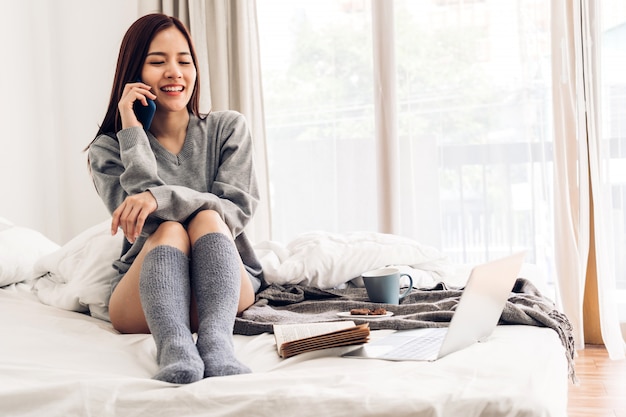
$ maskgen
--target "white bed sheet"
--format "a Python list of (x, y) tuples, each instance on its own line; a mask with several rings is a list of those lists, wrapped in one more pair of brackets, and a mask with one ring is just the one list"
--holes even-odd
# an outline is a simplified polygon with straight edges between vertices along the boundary
[[(272, 335), (235, 336), (236, 355), (253, 370), (252, 374), (207, 379), (183, 387), (149, 379), (156, 371), (155, 344), (150, 335), (121, 335), (114, 331), (109, 323), (83, 314), (63, 310), (42, 304), (24, 283), (0, 289), (0, 415), (17, 417), (36, 416), (148, 416), (152, 417), (241, 416), (566, 416), (568, 381), (568, 369), (564, 350), (555, 332), (549, 329), (529, 326), (499, 326), (488, 342), (477, 344), (433, 363), (408, 362), (339, 358), (340, 354), (349, 348), (338, 348), (308, 353), (287, 359), (279, 359)], [(374, 331), (371, 338), (380, 337), (390, 331)]]

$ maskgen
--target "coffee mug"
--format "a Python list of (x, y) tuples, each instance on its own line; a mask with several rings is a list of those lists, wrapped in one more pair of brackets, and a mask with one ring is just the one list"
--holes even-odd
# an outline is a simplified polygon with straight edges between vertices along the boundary
[[(412, 277), (408, 274), (400, 272), (399, 269), (392, 267), (387, 267), (369, 271), (362, 274), (362, 278), (370, 301), (379, 303), (394, 304), (399, 304), (401, 299), (407, 296), (411, 290), (413, 285)], [(400, 295), (400, 279), (404, 276), (408, 277), (409, 281), (409, 287)]]

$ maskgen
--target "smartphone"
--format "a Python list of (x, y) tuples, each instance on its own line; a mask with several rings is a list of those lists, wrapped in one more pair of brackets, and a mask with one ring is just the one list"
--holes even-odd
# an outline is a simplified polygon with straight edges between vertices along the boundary
[[(144, 130), (149, 130), (152, 121), (156, 110), (156, 105), (154, 101), (150, 99), (146, 98), (148, 106), (144, 106), (142, 102), (138, 100), (135, 101), (133, 105), (133, 109), (139, 122), (142, 123)], [(138, 82), (142, 82), (140, 79)]]

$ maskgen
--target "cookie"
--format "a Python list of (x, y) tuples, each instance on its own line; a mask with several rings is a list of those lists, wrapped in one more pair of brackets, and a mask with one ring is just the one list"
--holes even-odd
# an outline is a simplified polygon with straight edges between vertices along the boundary
[(370, 314), (370, 310), (366, 308), (354, 308), (356, 309), (351, 309), (350, 312), (351, 315), (368, 315)]
[(350, 312), (351, 315), (386, 315), (387, 313), (386, 309), (381, 307), (379, 307), (375, 309), (359, 308), (351, 309)]

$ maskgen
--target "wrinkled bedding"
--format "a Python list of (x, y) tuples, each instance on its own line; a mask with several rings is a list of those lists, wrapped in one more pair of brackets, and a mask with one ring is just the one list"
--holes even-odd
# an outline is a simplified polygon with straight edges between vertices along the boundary
[(262, 242), (254, 246), (262, 264), (266, 281), (270, 284), (298, 284), (324, 289), (335, 288), (359, 278), (363, 272), (389, 265), (402, 265), (410, 267), (415, 283), (419, 286), (439, 281), (453, 272), (453, 268), (445, 256), (435, 248), (405, 237), (389, 234), (366, 232), (355, 232), (342, 234), (323, 232), (302, 233), (287, 244), (271, 241)]
[[(263, 267), (265, 280), (269, 284), (293, 284), (306, 285), (324, 289), (339, 287), (359, 278), (363, 271), (389, 265), (402, 265), (410, 269), (416, 285), (429, 285), (450, 275), (455, 269), (439, 251), (431, 247), (403, 237), (387, 234), (366, 232), (342, 234), (317, 232), (302, 234), (286, 245), (270, 241), (262, 242), (254, 246)], [(34, 265), (34, 273), (38, 277), (35, 288), (41, 302), (71, 311), (88, 312), (97, 318), (108, 319), (108, 300), (110, 296), (110, 282), (118, 274), (112, 267), (112, 262), (120, 256), (123, 237), (121, 233), (111, 236), (109, 219), (86, 230), (58, 249), (40, 257)]]
[[(258, 294), (256, 303), (237, 318), (235, 325), (235, 334), (253, 335), (272, 331), (273, 324), (304, 323), (341, 320), (337, 313), (349, 311), (354, 308), (377, 308), (377, 304), (369, 302), (365, 288), (352, 288), (324, 290), (300, 285), (272, 285)], [(462, 292), (462, 288), (450, 288), (444, 283), (440, 283), (430, 288), (413, 289), (400, 305), (384, 305), (394, 316), (372, 319), (352, 318), (356, 324), (368, 322), (371, 329), (386, 329), (403, 330), (430, 327), (443, 327), (448, 325), (453, 316)], [(524, 278), (518, 278), (506, 303), (499, 322), (502, 325), (525, 325), (547, 327), (555, 331), (566, 351), (565, 355), (568, 361), (570, 378), (575, 381), (573, 362), (575, 351), (571, 324), (565, 315), (558, 311), (553, 302), (541, 294), (531, 282)]]
[[(43, 304), (22, 283), (0, 289), (0, 415), (13, 417), (120, 416), (180, 417), (231, 416), (371, 417), (376, 416), (420, 417), (445, 416), (455, 417), (510, 416), (565, 417), (567, 405), (567, 362), (564, 348), (556, 332), (549, 328), (523, 325), (498, 326), (487, 342), (477, 344), (434, 362), (397, 362), (340, 358), (350, 347), (327, 349), (282, 359), (278, 356), (273, 335), (265, 332), (254, 336), (234, 335), (236, 356), (253, 370), (252, 374), (206, 379), (183, 387), (150, 379), (156, 371), (156, 349), (151, 335), (120, 335), (108, 323), (85, 314), (65, 310)], [(393, 330), (373, 330), (370, 337), (374, 340)]]
[[(210, 378), (183, 387), (150, 379), (157, 372), (155, 343), (150, 335), (121, 335), (106, 321), (110, 279), (116, 272), (110, 267), (121, 247), (121, 234), (110, 236), (108, 220), (92, 227), (62, 246), (31, 230), (18, 227), (0, 217), (0, 257), (0, 391), (0, 415), (13, 417), (98, 416), (198, 417), (203, 416), (418, 416), (493, 416), (525, 416), (566, 417), (570, 349), (566, 324), (530, 282), (521, 280), (510, 299), (501, 323), (485, 343), (478, 343), (434, 362), (398, 362), (341, 358), (341, 354), (354, 347), (326, 349), (282, 359), (278, 355), (273, 335), (269, 333), (271, 323), (285, 321), (322, 321), (335, 319), (337, 310), (347, 310), (350, 306), (367, 304), (357, 276), (364, 270), (395, 263), (413, 274), (418, 288), (396, 309), (393, 320), (370, 321), (372, 341), (401, 328), (436, 325), (448, 322), (460, 286), (468, 276), (466, 266), (452, 266), (435, 249), (395, 236), (375, 234), (338, 235), (319, 233), (304, 235), (287, 245), (267, 241), (256, 248), (267, 272), (268, 287), (258, 295), (256, 303), (236, 323), (234, 339), (236, 356), (253, 370), (252, 374)], [(526, 276), (534, 283), (543, 279), (532, 273)]]

